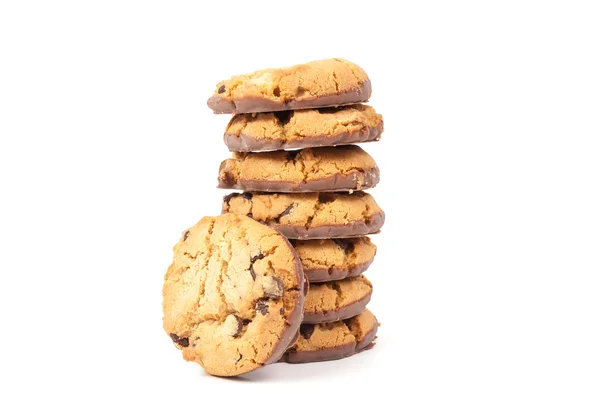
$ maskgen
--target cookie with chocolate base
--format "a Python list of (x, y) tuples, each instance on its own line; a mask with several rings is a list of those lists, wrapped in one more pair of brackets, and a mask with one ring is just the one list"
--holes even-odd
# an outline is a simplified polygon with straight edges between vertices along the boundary
[(301, 363), (334, 360), (344, 358), (372, 348), (377, 334), (378, 322), (374, 315), (367, 309), (358, 315), (349, 319), (331, 323), (317, 324), (302, 324), (297, 342), (284, 355), (280, 361), (291, 363)]
[(373, 158), (359, 146), (349, 145), (347, 146), (312, 148), (293, 151), (282, 151), (251, 153), (234, 153), (232, 158), (225, 160), (221, 163), (218, 178), (218, 188), (237, 189), (248, 191), (281, 192), (296, 192), (339, 191), (360, 190), (372, 188), (379, 182), (380, 176), (379, 170)]
[(371, 107), (363, 104), (314, 109), (294, 110), (265, 113), (239, 114), (234, 116), (229, 123), (224, 134), (224, 141), (230, 151), (249, 152), (308, 148), (326, 146), (333, 146), (374, 141), (379, 140), (384, 128), (382, 116)]
[(294, 340), (302, 319), (305, 283), (302, 267), (296, 253), (285, 237), (276, 231), (245, 216), (226, 214), (215, 217), (206, 217), (184, 232), (174, 248), (174, 259), (165, 276), (163, 291), (163, 327), (174, 344), (182, 353), (185, 360), (198, 362), (209, 374), (221, 376), (233, 376), (242, 374), (277, 361)]
[(378, 232), (384, 224), (385, 214), (377, 204), (371, 195), (361, 191), (350, 193), (257, 193), (253, 192), (233, 193), (224, 197), (223, 202), (223, 213), (229, 213), (248, 216), (278, 230), (290, 239), (310, 239), (333, 238), (361, 236)]
[(341, 58), (334, 58), (310, 62), (290, 67), (275, 69), (266, 69), (247, 74), (234, 76), (217, 84), (214, 92), (207, 102), (208, 107), (218, 114), (232, 114), (266, 112), (286, 110), (326, 107), (365, 102), (369, 99), (371, 92), (371, 84), (369, 78), (363, 69), (355, 64)]
[(371, 282), (362, 275), (357, 276), (335, 281), (318, 283), (314, 283), (310, 285), (308, 293), (305, 298), (303, 323), (321, 323), (332, 322), (352, 317), (362, 312), (370, 300), (373, 290)]
[(322, 282), (338, 280), (359, 275), (368, 269), (373, 261), (376, 254), (376, 247), (367, 236), (352, 238), (330, 239), (300, 240), (291, 239), (290, 241), (296, 250), (304, 268), (305, 275), (310, 282)]

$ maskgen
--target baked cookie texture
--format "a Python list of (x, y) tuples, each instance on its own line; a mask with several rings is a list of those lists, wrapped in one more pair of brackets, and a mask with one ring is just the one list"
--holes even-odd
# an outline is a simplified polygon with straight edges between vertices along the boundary
[(230, 151), (239, 151), (243, 152), (303, 148), (340, 145), (379, 140), (384, 128), (382, 116), (371, 107), (363, 104), (358, 104), (333, 108), (295, 110), (265, 113), (240, 114), (233, 117), (227, 126), (224, 135), (224, 141)]
[(321, 323), (332, 322), (352, 317), (362, 312), (370, 300), (373, 290), (371, 282), (365, 276), (361, 275), (356, 277), (347, 278), (343, 280), (328, 282), (311, 284), (307, 295), (305, 299), (303, 323)]
[(276, 231), (245, 216), (228, 214), (215, 217), (206, 217), (184, 232), (178, 243), (174, 246), (174, 259), (165, 276), (163, 291), (164, 329), (183, 354), (185, 360), (199, 362), (210, 375), (231, 376), (242, 374), (278, 360), (294, 339), (301, 323), (304, 300), (304, 280), (302, 267), (296, 253), (286, 239)]
[(285, 68), (260, 70), (249, 74), (238, 75), (217, 84), (213, 96), (207, 100), (207, 105), (216, 113), (224, 113), (228, 114), (264, 112), (298, 109), (324, 107), (364, 102), (368, 100), (371, 94), (371, 85), (368, 77), (364, 70), (357, 65), (343, 59), (335, 58), (317, 61)]
[(351, 145), (347, 146), (312, 148), (293, 151), (281, 151), (254, 153), (234, 153), (232, 158), (225, 160), (221, 163), (218, 178), (219, 188), (238, 189), (250, 191), (285, 192), (303, 192), (357, 190), (372, 188), (379, 182), (380, 175), (378, 167), (372, 157), (359, 146)]
[(306, 278), (311, 282), (322, 282), (338, 280), (359, 275), (368, 269), (372, 262), (376, 254), (376, 247), (367, 236), (353, 238), (333, 239), (299, 240), (289, 240), (297, 252), (303, 266)]
[(300, 335), (295, 345), (286, 352), (281, 360), (290, 363), (298, 363), (324, 361), (344, 358), (373, 347), (376, 336), (378, 325), (377, 319), (368, 309), (358, 315), (349, 319), (331, 323), (317, 324), (303, 324), (300, 329)]
[(223, 202), (223, 213), (229, 213), (248, 216), (258, 221), (277, 229), (287, 237), (293, 239), (317, 239), (360, 236), (378, 232), (385, 222), (385, 215), (370, 194), (359, 191), (351, 193), (275, 193), (271, 194), (247, 192), (243, 193), (233, 193), (224, 197)]

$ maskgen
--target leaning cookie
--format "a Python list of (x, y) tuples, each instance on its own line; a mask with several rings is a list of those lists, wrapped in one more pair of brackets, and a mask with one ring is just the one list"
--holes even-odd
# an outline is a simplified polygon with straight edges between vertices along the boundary
[(360, 314), (347, 320), (323, 324), (303, 324), (300, 329), (300, 335), (295, 345), (286, 352), (280, 361), (291, 363), (299, 363), (325, 361), (344, 358), (373, 347), (378, 327), (378, 323), (374, 315), (369, 310), (365, 310)]
[(370, 300), (373, 290), (371, 282), (361, 274), (360, 276), (348, 278), (342, 280), (329, 282), (311, 284), (308, 293), (305, 298), (303, 323), (323, 323), (332, 322), (352, 317), (362, 312)]
[(374, 141), (379, 139), (383, 131), (383, 119), (372, 107), (361, 104), (332, 108), (295, 110), (265, 113), (241, 114), (233, 116), (227, 127), (224, 136), (224, 141), (230, 151), (250, 152), (257, 151), (266, 151), (340, 145)]
[(304, 277), (301, 264), (295, 252), (287, 240), (276, 231), (247, 217), (228, 214), (215, 217), (206, 217), (185, 232), (175, 246), (173, 261), (166, 274), (163, 289), (163, 327), (174, 343), (182, 352), (185, 360), (198, 362), (210, 375), (231, 376), (242, 374), (277, 361), (288, 347), (292, 344), (301, 323), (304, 300)]
[(385, 222), (385, 215), (372, 196), (360, 191), (351, 193), (295, 193), (291, 194), (279, 193), (268, 194), (247, 192), (243, 193), (233, 193), (224, 197), (223, 202), (223, 213), (232, 213), (238, 215), (245, 215), (270, 226), (278, 230), (287, 237), (293, 239), (316, 239), (360, 236), (378, 232)]
[(294, 151), (281, 151), (254, 153), (234, 153), (232, 158), (225, 160), (221, 163), (218, 178), (218, 188), (238, 189), (249, 191), (282, 192), (304, 192), (361, 190), (372, 188), (379, 182), (380, 176), (379, 170), (373, 158), (359, 146), (351, 145), (347, 146), (312, 148)]
[(207, 104), (216, 114), (230, 114), (263, 112), (334, 106), (364, 102), (368, 100), (371, 94), (371, 83), (366, 73), (357, 65), (345, 60), (336, 58), (310, 62), (285, 68), (260, 70), (249, 74), (235, 76), (227, 80), (219, 82), (212, 97), (208, 99)]
[(376, 247), (367, 236), (361, 237), (337, 239), (295, 240), (289, 240), (296, 250), (303, 265), (306, 278), (311, 282), (322, 282), (338, 280), (359, 275), (368, 269), (372, 262), (376, 254)]

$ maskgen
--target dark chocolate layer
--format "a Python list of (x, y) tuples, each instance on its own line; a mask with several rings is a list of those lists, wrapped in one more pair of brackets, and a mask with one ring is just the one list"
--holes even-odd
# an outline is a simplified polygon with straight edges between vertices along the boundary
[(360, 88), (332, 95), (323, 96), (304, 100), (292, 100), (287, 102), (281, 101), (280, 102), (262, 98), (242, 98), (231, 101), (223, 97), (215, 95), (208, 99), (207, 104), (216, 114), (232, 114), (279, 111), (297, 109), (315, 108), (335, 106), (365, 102), (369, 99), (372, 91), (371, 82), (367, 79)]
[(383, 130), (383, 122), (375, 127), (368, 127), (362, 130), (353, 132), (349, 134), (345, 133), (336, 135), (326, 135), (296, 139), (285, 142), (277, 138), (269, 139), (257, 139), (251, 136), (241, 134), (238, 136), (226, 133), (224, 135), (224, 141), (230, 151), (235, 152), (270, 151), (289, 149), (298, 149), (314, 147), (334, 146), (341, 145), (374, 141), (379, 140)]

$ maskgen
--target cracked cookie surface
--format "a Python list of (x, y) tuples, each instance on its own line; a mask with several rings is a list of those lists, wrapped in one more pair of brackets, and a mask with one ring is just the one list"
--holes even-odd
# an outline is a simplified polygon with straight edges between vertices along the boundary
[(332, 360), (348, 357), (361, 351), (370, 349), (376, 336), (378, 325), (377, 319), (370, 311), (365, 309), (362, 313), (349, 319), (332, 323), (316, 324), (303, 324), (300, 329), (300, 334), (296, 343), (284, 355), (281, 360), (286, 362), (293, 363), (314, 362)]
[(376, 247), (367, 236), (362, 237), (337, 239), (289, 240), (296, 250), (303, 265), (305, 276), (311, 282), (323, 282), (343, 279), (349, 277), (357, 276), (368, 269), (376, 254)]
[(378, 232), (383, 225), (385, 218), (384, 213), (370, 194), (358, 191), (351, 194), (345, 193), (275, 193), (271, 194), (247, 192), (243, 193), (233, 193), (224, 197), (223, 204), (223, 212), (249, 216), (258, 221), (273, 227), (290, 239), (309, 239), (332, 238), (359, 236)]
[(336, 281), (311, 284), (305, 299), (304, 308), (304, 316), (303, 323), (321, 323), (332, 322), (352, 317), (363, 311), (370, 300), (373, 290), (371, 282), (362, 275), (356, 276)]
[(242, 374), (278, 360), (293, 340), (300, 325), (304, 300), (304, 279), (301, 264), (295, 252), (287, 240), (276, 231), (247, 217), (227, 214), (215, 217), (205, 217), (194, 226), (184, 232), (178, 243), (174, 246), (174, 259), (166, 274), (163, 289), (163, 327), (174, 343), (182, 352), (185, 360), (199, 362), (210, 375), (231, 376)]
[(265, 113), (241, 114), (234, 116), (229, 123), (224, 134), (224, 141), (230, 151), (239, 151), (243, 152), (290, 149), (341, 145), (379, 140), (383, 130), (383, 119), (372, 107), (362, 104), (332, 108), (295, 110)]
[(225, 160), (221, 163), (218, 179), (220, 188), (237, 189), (249, 191), (284, 192), (305, 192), (328, 191), (360, 190), (374, 187), (379, 181), (379, 170), (373, 158), (359, 146), (350, 145), (346, 146), (313, 148), (294, 151), (280, 151), (253, 153), (234, 153), (232, 158)]
[(260, 70), (249, 74), (238, 75), (217, 84), (213, 96), (207, 100), (207, 105), (216, 113), (250, 113), (335, 106), (340, 105), (364, 102), (368, 100), (371, 94), (371, 85), (368, 77), (364, 70), (355, 64), (343, 59), (333, 58), (306, 63), (285, 68)]

